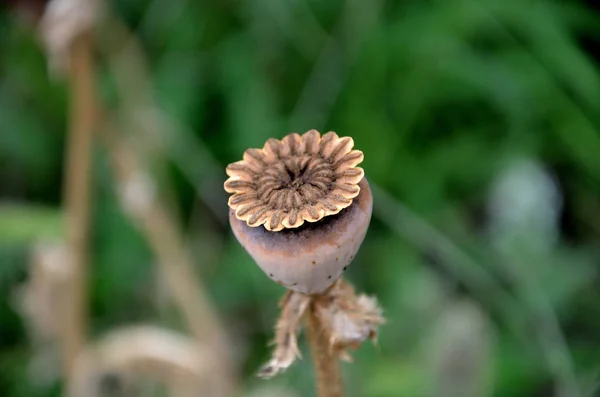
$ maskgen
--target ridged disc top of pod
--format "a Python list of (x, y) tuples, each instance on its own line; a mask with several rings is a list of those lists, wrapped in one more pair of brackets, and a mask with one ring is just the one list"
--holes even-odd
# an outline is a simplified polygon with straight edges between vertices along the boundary
[(263, 227), (272, 232), (301, 227), (305, 222), (316, 222), (327, 216), (336, 214), (351, 205), (360, 192), (359, 182), (365, 177), (363, 169), (356, 166), (363, 161), (363, 153), (358, 150), (353, 150), (354, 142), (351, 137), (340, 137), (334, 132), (329, 132), (321, 136), (317, 130), (310, 130), (302, 135), (292, 133), (279, 140), (270, 138), (262, 149), (251, 148), (245, 151), (242, 160), (231, 164), (226, 169), (228, 178), (224, 184), (225, 190), (231, 194), (228, 204), (235, 212), (235, 217), (251, 227)]

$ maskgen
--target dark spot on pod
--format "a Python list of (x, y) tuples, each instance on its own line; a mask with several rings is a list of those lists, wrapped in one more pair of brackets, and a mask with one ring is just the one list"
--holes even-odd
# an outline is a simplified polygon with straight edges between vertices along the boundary
[(343, 271), (346, 271), (348, 267), (349, 266), (344, 266), (343, 269)]
[(340, 258), (336, 256), (336, 261), (340, 260), (338, 259)]
[(273, 274), (271, 273), (269, 273), (269, 277), (273, 277)]
[(297, 283), (293, 283), (293, 286), (295, 286), (299, 283), (295, 282)]
[(333, 277), (330, 275), (329, 274), (328, 279), (331, 279)]
[(316, 263), (315, 259), (314, 261), (313, 259), (312, 264), (315, 265)]

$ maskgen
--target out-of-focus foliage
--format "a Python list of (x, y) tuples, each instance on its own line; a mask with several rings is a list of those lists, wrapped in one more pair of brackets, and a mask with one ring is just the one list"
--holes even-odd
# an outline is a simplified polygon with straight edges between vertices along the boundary
[[(600, 14), (581, 1), (468, 0), (392, 1), (270, 1), (113, 0), (112, 7), (140, 38), (149, 64), (151, 84), (161, 109), (182, 128), (166, 132), (164, 176), (176, 188), (172, 195), (182, 207), (181, 222), (197, 262), (197, 269), (233, 338), (246, 395), (313, 395), (313, 375), (307, 358), (267, 385), (252, 375), (268, 355), (267, 346), (283, 289), (268, 280), (233, 238), (226, 223), (226, 197), (222, 189), (225, 164), (239, 159), (247, 147), (260, 147), (266, 139), (313, 128), (351, 136), (365, 154), (364, 169), (376, 192), (374, 218), (365, 242), (347, 276), (360, 291), (378, 295), (389, 321), (382, 329), (378, 347), (363, 346), (344, 370), (350, 396), (552, 396), (554, 391), (575, 384), (584, 392), (593, 393), (600, 379), (600, 95)], [(50, 81), (38, 39), (12, 13), (4, 12), (0, 19), (0, 395), (8, 397), (57, 396), (61, 385), (35, 383), (40, 376), (27, 368), (32, 349), (14, 304), (15, 288), (27, 278), (30, 244), (40, 238), (59, 237), (62, 164), (68, 97), (64, 82)], [(111, 174), (99, 144), (95, 165), (91, 310), (94, 336), (112, 327), (144, 320), (167, 324), (177, 323), (177, 317), (163, 305), (154, 260), (145, 242), (124, 217), (116, 203)], [(111, 104), (113, 84), (109, 75), (102, 74), (103, 96)]]

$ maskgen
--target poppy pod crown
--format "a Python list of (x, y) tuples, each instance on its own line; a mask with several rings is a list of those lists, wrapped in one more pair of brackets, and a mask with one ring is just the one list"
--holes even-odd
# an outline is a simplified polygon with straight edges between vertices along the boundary
[(350, 205), (360, 191), (358, 184), (364, 175), (364, 170), (356, 166), (363, 161), (363, 153), (357, 150), (352, 150), (354, 143), (351, 137), (340, 138), (335, 132), (329, 132), (321, 137), (315, 129), (300, 136), (294, 132), (281, 140), (269, 139), (262, 149), (247, 149), (242, 160), (231, 164), (225, 169), (229, 177), (224, 186), (226, 191), (233, 194), (229, 200), (229, 206), (234, 210), (237, 218), (244, 221), (251, 227), (263, 226), (270, 231), (279, 231), (285, 228), (296, 228), (302, 226), (305, 221), (316, 222), (327, 216), (336, 214)]

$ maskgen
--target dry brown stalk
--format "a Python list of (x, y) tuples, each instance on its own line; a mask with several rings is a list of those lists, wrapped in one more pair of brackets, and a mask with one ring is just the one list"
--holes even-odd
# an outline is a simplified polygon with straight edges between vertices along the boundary
[(204, 293), (193, 270), (193, 262), (185, 246), (183, 237), (174, 216), (155, 191), (155, 185), (140, 157), (127, 140), (116, 132), (114, 126), (110, 125), (102, 131), (107, 145), (110, 158), (119, 187), (119, 195), (126, 213), (146, 238), (158, 259), (171, 295), (179, 308), (199, 345), (209, 345), (212, 350), (212, 369), (215, 375), (209, 378), (215, 383), (210, 396), (227, 396), (232, 395), (234, 388), (233, 372), (226, 337), (220, 320), (214, 311), (208, 297)]
[(201, 394), (210, 374), (211, 359), (209, 350), (204, 346), (199, 346), (195, 340), (177, 332), (163, 329), (150, 325), (135, 325), (137, 326), (121, 327), (111, 331), (92, 344), (89, 344), (79, 357), (74, 379), (68, 392), (69, 397), (93, 397), (101, 395), (101, 380), (108, 374), (117, 374), (120, 380), (131, 386), (144, 375), (148, 375), (167, 384), (170, 390), (197, 396)]
[(85, 345), (87, 322), (87, 309), (86, 305), (87, 289), (87, 269), (89, 258), (89, 241), (91, 194), (92, 143), (96, 116), (95, 112), (94, 71), (91, 49), (91, 38), (86, 33), (74, 39), (70, 54), (70, 128), (67, 144), (65, 168), (64, 196), (66, 208), (66, 231), (72, 266), (72, 276), (68, 285), (69, 297), (66, 301), (63, 336), (63, 357), (65, 361), (67, 378), (70, 379), (74, 368), (76, 358)]
[[(127, 214), (148, 240), (150, 246), (156, 255), (173, 298), (183, 314), (184, 318), (199, 344), (211, 346), (214, 360), (212, 381), (216, 386), (210, 395), (219, 396), (229, 396), (233, 389), (233, 372), (223, 329), (208, 299), (203, 292), (193, 271), (193, 263), (186, 249), (183, 237), (178, 227), (176, 217), (163, 197), (159, 198), (155, 194), (155, 184), (150, 172), (152, 157), (147, 151), (147, 145), (133, 147), (126, 138), (117, 134), (116, 124), (112, 124), (106, 129), (104, 137), (108, 145), (110, 157), (120, 189), (120, 195)], [(147, 103), (152, 104), (151, 95), (138, 95), (140, 90), (149, 93), (153, 92), (148, 87), (147, 74), (138, 69), (136, 73), (142, 73), (142, 78), (129, 79), (129, 75), (124, 77), (121, 69), (113, 68), (119, 84), (120, 96), (127, 99), (123, 102), (122, 116), (127, 119), (131, 110), (142, 108), (150, 111), (145, 120), (151, 119), (150, 124), (154, 124), (154, 119), (161, 119), (159, 110)], [(128, 43), (119, 55), (135, 60), (137, 65), (145, 66), (142, 52), (137, 50), (133, 36), (118, 37)], [(155, 136), (149, 138), (144, 127), (135, 124), (132, 136), (144, 142), (155, 140)], [(129, 33), (121, 24), (119, 33)], [(110, 62), (114, 54), (108, 54)]]
[(312, 301), (306, 315), (307, 329), (307, 333), (312, 359), (315, 367), (317, 395), (320, 397), (344, 397), (344, 392), (339, 357), (331, 348), (330, 336), (328, 330), (324, 327), (316, 307), (316, 301)]
[[(101, 55), (107, 59), (110, 71), (114, 74), (121, 103), (118, 111), (120, 124), (112, 122), (112, 114), (104, 129), (103, 135), (119, 188), (119, 195), (126, 213), (145, 237), (157, 257), (169, 291), (199, 345), (211, 346), (214, 364), (211, 368), (214, 372), (210, 379), (217, 386), (211, 395), (220, 396), (230, 396), (234, 389), (234, 370), (224, 329), (207, 295), (193, 270), (194, 264), (185, 245), (184, 238), (179, 228), (172, 201), (167, 200), (165, 188), (158, 194), (155, 180), (150, 171), (155, 164), (162, 162), (163, 143), (159, 142), (172, 126), (163, 122), (164, 117), (154, 100), (144, 54), (134, 34), (116, 16), (112, 15), (103, 21), (104, 27), (101, 31), (98, 47)], [(130, 143), (130, 139), (137, 142), (135, 146)]]

